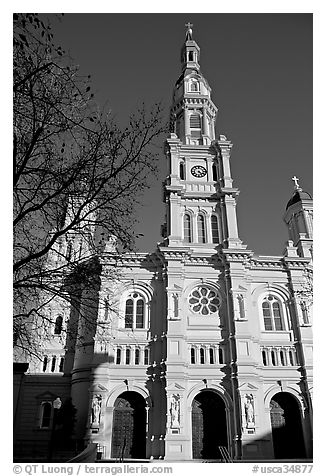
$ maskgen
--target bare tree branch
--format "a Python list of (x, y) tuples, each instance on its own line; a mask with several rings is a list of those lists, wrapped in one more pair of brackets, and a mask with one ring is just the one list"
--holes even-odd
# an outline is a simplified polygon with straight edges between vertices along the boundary
[[(133, 249), (134, 242), (135, 205), (141, 193), (146, 189), (149, 177), (155, 172), (157, 157), (156, 141), (161, 141), (161, 134), (168, 129), (162, 118), (162, 107), (157, 105), (147, 112), (143, 106), (130, 117), (128, 127), (119, 127), (110, 113), (105, 110), (100, 112), (91, 92), (90, 79), (79, 75), (78, 70), (64, 54), (62, 49), (54, 45), (50, 26), (34, 14), (14, 14), (14, 21), (14, 259), (14, 324), (15, 344), (26, 351), (28, 347), (37, 355), (36, 341), (53, 320), (47, 310), (57, 298), (77, 308), (82, 287), (94, 274), (99, 257), (105, 248), (105, 242), (111, 235), (118, 239), (118, 250)], [(93, 301), (90, 306), (99, 305)]]

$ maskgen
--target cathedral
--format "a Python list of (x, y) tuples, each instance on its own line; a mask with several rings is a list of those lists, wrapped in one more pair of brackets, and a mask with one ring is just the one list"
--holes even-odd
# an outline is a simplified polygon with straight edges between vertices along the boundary
[[(174, 461), (203, 461), (302, 460), (312, 458), (312, 196), (301, 188), (296, 177), (283, 217), (290, 236), (282, 256), (257, 256), (240, 240), (237, 224), (237, 198), (239, 191), (233, 184), (230, 166), (232, 143), (226, 136), (215, 132), (215, 123), (218, 110), (211, 97), (211, 89), (200, 68), (200, 50), (189, 23), (181, 53), (181, 71), (173, 90), (169, 134), (164, 144), (167, 172), (163, 187), (165, 222), (161, 228), (162, 239), (154, 253), (117, 253), (115, 236), (108, 239), (102, 253), (87, 264), (93, 280), (80, 288), (78, 304), (54, 299), (48, 307), (54, 324), (44, 331), (52, 336), (42, 351), (44, 360), (14, 365), (14, 455), (17, 460), (36, 458), (46, 454), (54, 423), (54, 403), (70, 399), (75, 410), (74, 439), (97, 444), (98, 458), (109, 461), (155, 460)], [(59, 245), (74, 253), (81, 242), (75, 230)], [(48, 260), (55, 256), (55, 248)]]

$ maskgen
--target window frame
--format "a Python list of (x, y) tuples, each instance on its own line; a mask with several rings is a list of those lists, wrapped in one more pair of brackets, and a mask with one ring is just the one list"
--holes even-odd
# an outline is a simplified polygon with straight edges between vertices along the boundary
[(215, 349), (214, 347), (210, 347), (209, 350), (209, 363), (210, 365), (214, 365), (216, 363), (215, 354)]
[[(217, 244), (220, 243), (219, 224), (219, 222), (217, 214), (213, 213), (210, 218), (211, 231), (212, 237), (212, 242), (213, 244)], [(213, 219), (216, 220), (216, 228), (213, 225)], [(216, 235), (214, 232), (216, 230)]]
[[(189, 116), (189, 126), (191, 140), (192, 139), (198, 140), (201, 139), (202, 134), (203, 122), (201, 114), (198, 112), (192, 112)], [(194, 115), (196, 118), (195, 127), (192, 123), (192, 119), (191, 119)]]
[(204, 365), (206, 364), (205, 353), (205, 348), (201, 347), (200, 346), (199, 353), (199, 363), (200, 365)]
[[(196, 218), (197, 224), (197, 240), (199, 244), (206, 244), (207, 242), (207, 231), (205, 215), (202, 213), (198, 213)], [(202, 229), (199, 228), (202, 226)], [(201, 235), (200, 237), (200, 233), (201, 231)]]
[[(197, 79), (193, 79), (189, 81), (188, 90), (188, 92), (193, 93), (199, 93), (200, 91), (200, 83)], [(194, 88), (196, 89), (193, 89)]]
[(117, 347), (116, 349), (115, 358), (115, 365), (121, 365), (122, 357), (122, 351), (121, 347)]
[[(290, 330), (288, 328), (287, 317), (284, 300), (274, 293), (270, 292), (263, 295), (260, 301), (259, 308), (262, 321), (262, 328), (264, 332), (287, 332)], [(277, 304), (277, 307), (274, 305)]]
[(144, 348), (144, 365), (145, 365), (149, 366), (150, 364), (150, 349), (148, 346)]
[[(39, 416), (40, 414), (39, 424), (39, 428), (43, 430), (47, 430), (51, 429), (52, 425), (53, 413), (53, 406), (51, 401), (47, 400), (43, 401), (42, 401), (40, 405), (40, 411)], [(44, 419), (44, 410), (45, 406), (49, 406), (50, 408), (50, 413), (48, 417), (49, 421), (48, 427), (43, 425)]]
[[(203, 284), (198, 284), (192, 288), (187, 297), (188, 306), (191, 312), (197, 316), (200, 316), (200, 318), (206, 317), (218, 314), (220, 307), (222, 303), (222, 298), (218, 290), (210, 285), (205, 283)], [(204, 288), (205, 292), (202, 292)], [(202, 302), (204, 298), (205, 302)]]
[(217, 182), (218, 180), (218, 170), (217, 165), (214, 161), (212, 164), (212, 178), (214, 182)]
[(190, 351), (190, 362), (192, 365), (196, 364), (196, 348), (193, 346), (191, 346)]
[[(192, 215), (187, 211), (186, 211), (183, 216), (183, 239), (185, 243), (192, 243), (193, 241), (193, 232), (192, 219)], [(188, 234), (186, 239), (186, 217), (189, 218), (189, 242), (188, 239)]]
[(131, 363), (131, 348), (127, 346), (125, 350), (125, 360), (124, 364), (127, 365), (131, 365), (132, 361)]
[[(145, 295), (137, 289), (132, 291), (127, 294), (123, 301), (123, 307), (124, 311), (123, 318), (123, 325), (124, 329), (129, 330), (142, 330), (147, 329), (148, 325), (148, 302)], [(139, 304), (142, 303), (142, 311), (143, 312), (139, 313)], [(128, 306), (129, 308), (129, 312), (127, 312)], [(132, 306), (132, 314), (130, 310)]]
[(135, 349), (134, 356), (134, 364), (136, 365), (140, 365), (140, 357), (141, 355), (140, 348), (136, 347)]
[[(58, 336), (58, 337), (62, 335), (63, 329), (63, 316), (62, 314), (58, 314), (56, 318), (54, 323), (54, 327), (53, 332), (54, 336)], [(56, 331), (59, 330), (59, 332)]]
[(185, 165), (184, 161), (180, 161), (179, 166), (179, 176), (180, 180), (184, 181), (185, 179)]

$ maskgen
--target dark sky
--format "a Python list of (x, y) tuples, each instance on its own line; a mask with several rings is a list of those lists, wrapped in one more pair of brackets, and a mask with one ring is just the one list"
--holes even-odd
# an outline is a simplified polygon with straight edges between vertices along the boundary
[[(56, 22), (54, 30), (56, 42), (69, 51), (83, 73), (90, 74), (97, 99), (102, 106), (105, 102), (123, 123), (142, 101), (149, 106), (158, 101), (164, 101), (167, 119), (174, 84), (180, 73), (180, 51), (185, 35), (185, 22), (193, 23), (193, 35), (201, 50), (201, 70), (211, 86), (213, 100), (219, 109), (217, 120), (217, 134), (224, 134), (233, 144), (231, 167), (234, 185), (240, 189), (237, 208), (240, 238), (256, 253), (268, 255), (282, 254), (288, 235), (283, 219), (286, 204), (292, 195), (293, 187), (292, 175), (298, 176), (303, 189), (312, 193), (312, 14), (118, 14), (66, 14), (60, 24)], [(161, 183), (166, 175), (163, 145), (159, 180), (151, 180), (151, 187), (143, 198), (143, 205), (139, 210), (139, 231), (145, 235), (138, 245), (140, 251), (152, 251), (160, 239), (160, 226), (163, 221), (164, 211), (162, 200)]]

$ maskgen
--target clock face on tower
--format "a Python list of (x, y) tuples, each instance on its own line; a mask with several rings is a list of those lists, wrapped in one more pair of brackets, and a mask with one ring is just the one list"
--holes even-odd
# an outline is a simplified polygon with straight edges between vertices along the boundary
[(206, 169), (202, 166), (198, 165), (191, 167), (191, 172), (194, 177), (201, 178), (205, 176), (207, 172)]

